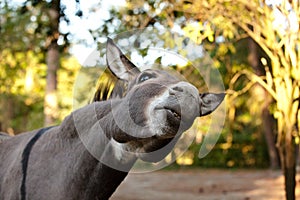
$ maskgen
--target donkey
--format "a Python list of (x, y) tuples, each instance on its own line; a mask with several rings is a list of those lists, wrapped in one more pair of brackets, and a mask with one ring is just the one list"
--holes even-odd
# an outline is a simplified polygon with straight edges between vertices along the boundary
[(225, 94), (206, 93), (200, 94), (194, 86), (162, 70), (149, 69), (141, 72), (121, 51), (108, 37), (106, 59), (109, 70), (122, 82), (126, 83), (126, 87), (115, 87), (109, 98), (100, 99), (73, 112), (63, 120), (60, 125), (40, 129), (28, 132), (11, 137), (3, 134), (0, 135), (0, 200), (60, 200), (75, 200), (108, 199), (124, 179), (137, 159), (141, 159), (145, 161), (156, 162), (164, 158), (171, 150), (181, 134), (191, 126), (195, 118), (207, 115), (216, 109), (223, 100)]

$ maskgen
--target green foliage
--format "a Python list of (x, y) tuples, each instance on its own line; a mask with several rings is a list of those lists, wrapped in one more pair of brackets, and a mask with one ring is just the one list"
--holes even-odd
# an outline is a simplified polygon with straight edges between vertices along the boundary
[[(224, 129), (217, 143), (212, 150), (206, 157), (199, 159), (197, 156), (202, 144), (204, 135), (201, 134), (206, 132), (208, 127), (203, 126), (198, 128), (198, 132), (195, 140), (189, 149), (188, 153), (181, 157), (194, 160), (191, 162), (193, 166), (210, 167), (235, 168), (241, 167), (246, 168), (253, 168), (255, 167), (264, 168), (269, 166), (268, 150), (265, 142), (265, 138), (262, 131), (261, 106), (265, 101), (263, 92), (260, 87), (248, 88), (248, 79), (244, 77), (239, 79), (233, 83), (231, 82), (233, 74), (241, 69), (246, 69), (250, 70), (247, 59), (248, 54), (246, 41), (242, 40), (237, 43), (229, 42), (220, 44), (216, 43), (212, 44), (208, 41), (203, 43), (203, 45), (210, 49), (210, 53), (213, 57), (214, 63), (218, 63), (218, 69), (224, 76), (223, 78), (225, 87), (229, 88), (227, 92), (228, 92), (227, 104), (228, 112)], [(234, 97), (230, 95), (232, 91), (239, 93), (240, 95)], [(224, 47), (229, 46), (235, 50), (224, 51)], [(200, 118), (199, 121), (203, 122), (208, 119)], [(178, 161), (176, 165), (180, 165), (181, 159)], [(190, 156), (190, 152), (193, 152), (193, 156)], [(188, 80), (194, 83), (192, 79)], [(183, 73), (188, 71), (183, 70)]]
[[(41, 55), (37, 55), (30, 51), (23, 53), (21, 52), (12, 54), (7, 50), (1, 54), (2, 59), (0, 59), (0, 77), (1, 82), (0, 93), (0, 110), (2, 114), (0, 116), (1, 130), (13, 133), (18, 133), (23, 131), (35, 129), (43, 126), (43, 111), (44, 105), (43, 100), (44, 100), (46, 80), (45, 81), (46, 73), (46, 65), (39, 62)], [(58, 122), (64, 118), (72, 110), (73, 96), (73, 88), (74, 80), (80, 67), (75, 58), (62, 58), (62, 66), (58, 73), (58, 78), (59, 82), (58, 86), (59, 106), (60, 111), (58, 118)]]
[[(74, 58), (69, 58), (63, 53), (65, 49), (69, 44), (67, 38), (68, 32), (61, 34), (54, 34), (56, 38), (53, 38), (53, 32), (50, 18), (51, 14), (49, 8), (60, 1), (37, 1), (27, 0), (21, 3), (12, 3), (6, 0), (0, 4), (1, 24), (0, 35), (1, 33), (0, 58), (0, 109), (2, 114), (0, 116), (0, 129), (11, 133), (34, 129), (43, 126), (44, 116), (43, 116), (47, 69), (46, 62), (46, 51), (48, 47), (53, 39), (59, 39), (60, 51), (62, 56), (61, 61), (61, 68), (57, 73), (58, 81), (57, 91), (59, 112), (56, 113), (57, 123), (72, 110), (72, 97), (73, 85), (76, 73), (80, 66)], [(61, 4), (60, 20), (67, 22), (69, 20), (65, 14), (65, 6)]]
[[(204, 159), (195, 159), (195, 164), (204, 167), (226, 167), (230, 168), (243, 167), (268, 167), (269, 163), (267, 147), (265, 143), (265, 139), (260, 127), (261, 127), (261, 119), (260, 117), (261, 113), (260, 106), (263, 100), (262, 98), (258, 98), (251, 94), (245, 93), (242, 98), (240, 97), (231, 102), (230, 100), (231, 106), (229, 112), (234, 108), (233, 119), (230, 113), (227, 118), (227, 122), (219, 139), (218, 142), (212, 151)], [(201, 144), (196, 143), (193, 150), (196, 150)], [(254, 91), (250, 92), (254, 94)]]
[[(59, 113), (57, 121), (60, 122), (68, 115), (70, 114), (73, 109), (74, 97), (74, 89), (75, 82), (81, 68), (80, 64), (78, 63), (77, 59), (71, 56), (63, 56), (61, 60), (61, 66), (59, 70), (58, 71), (58, 79), (57, 77), (58, 83), (57, 89), (58, 99)], [(82, 92), (83, 95), (86, 92)], [(88, 91), (88, 89), (85, 90)]]
[(0, 75), (1, 85), (0, 89), (1, 99), (1, 103), (0, 107), (2, 115), (0, 117), (0, 121), (2, 125), (2, 130), (6, 131), (9, 129), (13, 129), (17, 132), (24, 130), (40, 127), (41, 117), (40, 113), (43, 106), (43, 94), (44, 94), (46, 66), (39, 63), (40, 55), (36, 55), (31, 51), (27, 51), (26, 53), (18, 52), (13, 52), (9, 50), (3, 50), (1, 55), (0, 64)]
[[(249, 129), (246, 125), (244, 132), (236, 131), (229, 134), (228, 129), (224, 129), (224, 130), (216, 145), (210, 153), (205, 157), (199, 160), (196, 156), (194, 159), (194, 165), (204, 167), (239, 168), (255, 168), (260, 167), (264, 168), (269, 166), (267, 156), (267, 151), (265, 143), (258, 130)], [(198, 152), (201, 146), (201, 144), (194, 143), (190, 148), (194, 152)], [(232, 141), (228, 142), (228, 137), (232, 138)]]

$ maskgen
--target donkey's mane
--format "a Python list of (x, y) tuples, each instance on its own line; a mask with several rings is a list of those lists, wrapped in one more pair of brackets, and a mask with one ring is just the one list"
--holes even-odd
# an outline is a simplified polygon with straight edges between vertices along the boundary
[(11, 136), (5, 133), (0, 132), (0, 143), (4, 140), (10, 138)]
[(124, 97), (126, 94), (127, 89), (127, 85), (125, 81), (118, 79), (108, 70), (105, 70), (98, 80), (97, 84), (96, 91), (93, 97), (92, 102), (101, 101), (105, 101), (111, 99), (116, 99)]

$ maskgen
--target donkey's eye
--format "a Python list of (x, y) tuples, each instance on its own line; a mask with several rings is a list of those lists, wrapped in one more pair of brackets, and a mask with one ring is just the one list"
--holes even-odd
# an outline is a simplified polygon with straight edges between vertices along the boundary
[(140, 76), (139, 81), (139, 83), (143, 82), (152, 78), (153, 77), (149, 74), (142, 74), (144, 75)]

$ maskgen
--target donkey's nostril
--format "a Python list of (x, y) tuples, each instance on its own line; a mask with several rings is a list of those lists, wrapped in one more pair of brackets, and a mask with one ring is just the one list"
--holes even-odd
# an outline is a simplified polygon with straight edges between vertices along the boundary
[(199, 94), (197, 89), (192, 85), (186, 82), (181, 81), (176, 84), (171, 86), (169, 89), (169, 94), (172, 95), (178, 95), (183, 97), (187, 97), (193, 96), (199, 98)]
[(171, 88), (170, 87), (169, 94), (172, 95), (176, 95), (176, 93), (181, 92), (185, 91), (184, 90), (183, 87), (181, 87), (177, 85), (178, 86), (175, 86)]
[(183, 88), (179, 87), (180, 86), (176, 86), (171, 89), (174, 90), (178, 92), (183, 92)]

